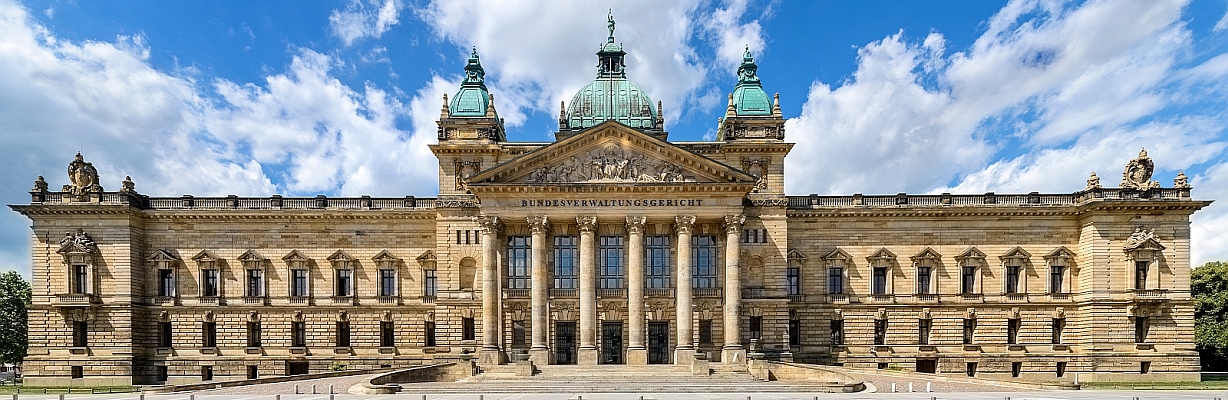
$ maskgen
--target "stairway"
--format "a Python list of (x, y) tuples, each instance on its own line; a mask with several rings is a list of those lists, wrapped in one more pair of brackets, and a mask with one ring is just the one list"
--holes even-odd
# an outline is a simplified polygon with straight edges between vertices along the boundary
[(538, 366), (540, 372), (532, 376), (515, 376), (515, 365), (503, 365), (489, 368), (481, 374), (461, 381), (402, 384), (402, 393), (442, 394), (465, 393), (711, 393), (736, 392), (832, 392), (831, 388), (821, 384), (800, 382), (793, 383), (763, 382), (744, 372), (729, 372), (722, 368), (712, 368), (717, 372), (708, 376), (696, 376), (691, 374), (689, 367), (670, 365), (631, 366), (625, 365), (550, 365)]

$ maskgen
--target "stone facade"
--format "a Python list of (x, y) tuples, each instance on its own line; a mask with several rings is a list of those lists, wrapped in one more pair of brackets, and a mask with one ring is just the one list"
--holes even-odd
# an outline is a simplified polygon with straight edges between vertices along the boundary
[[(837, 365), (1046, 381), (1198, 378), (1190, 294), (1190, 215), (1211, 202), (1193, 200), (1184, 174), (1168, 189), (1150, 179), (1155, 164), (1143, 153), (1126, 168), (1120, 188), (1104, 188), (1094, 174), (1083, 191), (1060, 194), (786, 196), (783, 161), (790, 149), (777, 98), (768, 105), (747, 53), (738, 99), (758, 99), (755, 107), (729, 103), (718, 142), (669, 142), (660, 124), (660, 105), (647, 129), (631, 128), (617, 118), (588, 127), (562, 123), (556, 143), (508, 143), (481, 74), (473, 73), (457, 98), (488, 100), (486, 113), (441, 109), (439, 142), (429, 146), (440, 161), (438, 198), (151, 197), (139, 194), (129, 178), (118, 192), (103, 191), (95, 169), (80, 156), (70, 165), (70, 184), (54, 192), (40, 176), (28, 204), (10, 206), (30, 218), (33, 274), (29, 356), (24, 363), (27, 385), (185, 383), (476, 358), (484, 366), (525, 356), (537, 363), (624, 364), (718, 362), (735, 368), (751, 357)], [(600, 55), (621, 64), (621, 47)], [(467, 70), (481, 71), (474, 52)]]

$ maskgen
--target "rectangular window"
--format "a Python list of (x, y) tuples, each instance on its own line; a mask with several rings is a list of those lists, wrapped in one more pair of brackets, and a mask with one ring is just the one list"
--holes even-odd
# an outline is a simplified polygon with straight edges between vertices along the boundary
[(917, 294), (931, 294), (931, 287), (932, 267), (928, 265), (923, 264), (918, 266), (917, 271)]
[(396, 296), (397, 290), (397, 284), (396, 271), (392, 269), (380, 269), (380, 291), (379, 295), (385, 297)]
[(646, 284), (648, 288), (672, 288), (671, 273), (670, 240), (669, 236), (647, 236), (645, 239), (645, 268)]
[(626, 266), (624, 240), (624, 236), (601, 236), (599, 239), (598, 255), (599, 259), (599, 288), (604, 289), (625, 289)]
[(762, 331), (762, 316), (750, 316), (750, 339), (760, 339)]
[(704, 235), (692, 237), (692, 269), (693, 279), (692, 284), (694, 288), (717, 288), (717, 251), (715, 237)]
[(262, 347), (262, 331), (260, 322), (247, 322), (247, 347)]
[(250, 297), (260, 297), (264, 295), (264, 288), (263, 269), (248, 269), (246, 274), (247, 280), (245, 290), (245, 296)]
[(832, 345), (844, 345), (844, 339), (843, 320), (830, 320), (830, 329), (831, 339)]
[(531, 286), (531, 237), (527, 236), (510, 236), (508, 247), (508, 264), (507, 268), (508, 282), (507, 289), (529, 289)]
[(1064, 377), (1067, 366), (1067, 362), (1057, 362), (1056, 365), (1056, 377), (1060, 378)]
[(792, 296), (800, 295), (800, 269), (796, 267), (790, 267), (786, 269), (786, 294)]
[(202, 280), (201, 287), (201, 297), (214, 297), (218, 296), (218, 286), (219, 282), (218, 279), (219, 275), (217, 269), (205, 269), (201, 271)]
[(462, 244), (462, 231), (460, 230), (456, 230), (455, 233), (456, 237), (455, 244), (459, 245)]
[(514, 320), (512, 323), (512, 347), (517, 348), (521, 348), (526, 346), (526, 341), (525, 322), (522, 320)]
[[(381, 321), (380, 326), (380, 347), (391, 347), (395, 345), (394, 326), (393, 322), (389, 321)], [(428, 337), (433, 341), (433, 335)], [(432, 322), (431, 327), (433, 332), (433, 324)]]
[(88, 323), (85, 321), (72, 321), (73, 347), (88, 347)]
[(247, 379), (258, 379), (259, 375), (258, 370), (258, 366), (254, 365), (248, 365), (246, 369), (247, 369)]
[(1020, 330), (1021, 323), (1021, 319), (1008, 319), (1007, 336), (1007, 344), (1017, 344), (1018, 334)]
[(213, 380), (213, 366), (201, 366), (201, 381), (209, 381)]
[(1066, 322), (1064, 318), (1053, 318), (1052, 321), (1052, 335), (1051, 339), (1053, 344), (1058, 344), (1062, 343), (1062, 336)]
[(699, 323), (699, 332), (698, 330), (700, 344), (708, 345), (712, 343), (712, 320), (700, 320)]
[(1016, 378), (1020, 376), (1022, 367), (1022, 363), (1020, 362), (1012, 362), (1011, 367), (1011, 376)]
[(973, 343), (975, 333), (976, 321), (975, 319), (963, 319), (963, 324), (962, 329), (963, 335), (963, 344), (968, 345), (974, 344)]
[(888, 321), (884, 319), (876, 319), (874, 327), (874, 345), (885, 345)]
[(171, 297), (175, 296), (175, 282), (173, 270), (169, 269), (159, 269), (159, 292), (159, 296), (167, 297)]
[(336, 341), (336, 347), (350, 347), (350, 323), (347, 321), (340, 321), (336, 323), (337, 332)]
[(887, 294), (887, 267), (875, 267), (873, 270), (872, 294), (877, 295), (883, 295)]
[(159, 322), (159, 347), (169, 348), (173, 346), (172, 339), (173, 335), (172, 322)]
[(554, 236), (554, 288), (559, 289), (578, 289), (578, 257), (577, 236)]
[(70, 368), (71, 378), (75, 379), (79, 379), (84, 377), (83, 368), (83, 366), (71, 366)]
[(975, 294), (976, 292), (975, 286), (976, 280), (976, 273), (977, 267), (973, 266), (962, 266), (961, 281), (961, 294)]
[(89, 266), (84, 264), (73, 265), (73, 293), (84, 294), (89, 292), (89, 288), (88, 283), (89, 283), (88, 270)]
[(202, 322), (202, 347), (208, 348), (217, 347), (216, 335), (217, 333), (215, 322)]
[(975, 362), (970, 362), (966, 363), (966, 375), (969, 377), (975, 377), (977, 370), (977, 363)]
[(429, 298), (433, 298), (437, 296), (438, 284), (437, 271), (433, 269), (429, 269), (427, 270), (423, 270), (423, 296)]
[(1147, 280), (1149, 263), (1148, 261), (1135, 261), (1135, 285), (1134, 289), (1143, 290), (1147, 288), (1146, 281)]
[(292, 347), (306, 347), (306, 335), (305, 322), (292, 322)]
[(1140, 362), (1140, 374), (1148, 374), (1150, 370), (1151, 362), (1147, 361), (1143, 361), (1145, 362)]
[(431, 321), (426, 321), (424, 325), (424, 330), (425, 346), (430, 347), (436, 346), (436, 327), (435, 322)]
[(1135, 343), (1146, 343), (1148, 335), (1149, 327), (1149, 317), (1135, 317)]
[(801, 321), (797, 319), (790, 319), (789, 322), (789, 346), (800, 346), (801, 338)]
[(1050, 293), (1064, 293), (1063, 285), (1064, 271), (1065, 270), (1064, 266), (1058, 265), (1052, 265), (1050, 268)]
[(1005, 289), (1006, 293), (1011, 294), (1019, 293), (1019, 283), (1021, 268), (1022, 267), (1016, 263), (1019, 263), (1018, 259), (1012, 259), (1014, 258), (1008, 260), (1008, 265), (1006, 266)]
[(828, 268), (827, 285), (829, 294), (844, 294), (843, 285), (843, 266), (833, 266)]
[(476, 332), (474, 318), (464, 317), (462, 319), (462, 340), (466, 340), (468, 341), (475, 340)]
[(157, 367), (157, 381), (165, 383), (169, 377), (169, 370), (168, 366), (162, 365)]
[(353, 270), (349, 269), (338, 269), (334, 271), (336, 276), (335, 283), (335, 297), (349, 297), (353, 296), (352, 290), (353, 278)]
[(918, 321), (918, 345), (928, 345), (931, 331), (932, 324), (932, 320), (928, 319), (922, 319)]
[(294, 297), (304, 297), (309, 295), (308, 282), (309, 271), (306, 269), (292, 269), (291, 293), (290, 295)]

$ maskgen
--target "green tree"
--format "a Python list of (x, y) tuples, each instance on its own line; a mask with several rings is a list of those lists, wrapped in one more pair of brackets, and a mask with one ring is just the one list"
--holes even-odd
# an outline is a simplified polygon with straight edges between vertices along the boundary
[(27, 354), (27, 309), (31, 296), (31, 289), (29, 284), (22, 275), (13, 270), (0, 274), (0, 361), (7, 363), (17, 363), (22, 361)]
[(1195, 309), (1195, 337), (1196, 345), (1201, 357), (1202, 369), (1212, 371), (1228, 371), (1228, 262), (1215, 261), (1207, 263), (1193, 270), (1191, 278), (1191, 288)]

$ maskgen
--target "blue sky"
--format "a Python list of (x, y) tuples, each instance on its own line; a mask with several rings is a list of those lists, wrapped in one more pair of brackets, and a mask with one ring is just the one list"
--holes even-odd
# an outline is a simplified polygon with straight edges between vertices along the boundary
[[(455, 92), (469, 48), (478, 47), (500, 114), (508, 120), (510, 141), (547, 141), (556, 125), (558, 106), (595, 75), (595, 51), (605, 38), (605, 15), (611, 8), (618, 23), (617, 38), (628, 52), (629, 77), (665, 107), (666, 127), (673, 140), (710, 140), (744, 46), (752, 49), (767, 91), (780, 93), (789, 141), (798, 143), (786, 164), (789, 194), (1078, 191), (1094, 170), (1108, 187), (1119, 183), (1118, 171), (1145, 146), (1158, 167), (1154, 178), (1168, 187), (1179, 170), (1190, 176), (1196, 199), (1228, 199), (1228, 0), (1056, 1), (650, 1), (512, 1), (436, 2), (404, 0), (276, 1), (0, 1), (0, 141), (10, 157), (0, 158), (0, 200), (7, 204), (24, 203), (35, 176), (44, 175), (53, 188), (66, 183), (65, 167), (77, 150), (99, 168), (103, 186), (112, 191), (130, 174), (142, 193), (153, 195), (433, 195), (437, 186), (435, 161), (425, 146), (433, 142), (442, 94)], [(1194, 215), (1194, 263), (1228, 258), (1228, 206), (1216, 204)], [(10, 211), (0, 216), (0, 268), (29, 272), (28, 220)]]

